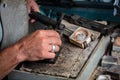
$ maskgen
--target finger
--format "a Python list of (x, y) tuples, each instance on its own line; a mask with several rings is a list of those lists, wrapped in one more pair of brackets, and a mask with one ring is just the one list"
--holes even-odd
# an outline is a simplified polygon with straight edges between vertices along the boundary
[(35, 12), (40, 12), (39, 7), (36, 2), (34, 2), (32, 8)]
[(50, 37), (56, 37), (60, 38), (60, 35), (58, 34), (59, 33), (54, 30), (44, 30), (42, 33), (42, 34), (47, 36)]
[(33, 23), (37, 20), (34, 19), (31, 19), (30, 22)]
[(43, 53), (42, 57), (45, 59), (51, 59), (55, 58), (55, 53), (50, 52), (47, 52)]
[(55, 37), (50, 37), (46, 40), (48, 42), (45, 42), (52, 45), (53, 44), (60, 46), (61, 46), (62, 42), (59, 38)]

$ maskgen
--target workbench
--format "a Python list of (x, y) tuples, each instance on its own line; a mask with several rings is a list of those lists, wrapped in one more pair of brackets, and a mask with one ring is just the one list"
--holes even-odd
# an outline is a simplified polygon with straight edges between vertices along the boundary
[[(96, 39), (90, 43), (91, 44), (87, 47), (88, 48), (82, 49), (74, 45), (69, 42), (67, 37), (65, 36), (62, 37), (63, 45), (62, 44), (62, 49), (60, 52), (59, 58), (55, 64), (46, 64), (38, 62), (28, 62), (22, 63), (19, 68), (14, 69), (8, 76), (8, 80), (89, 80), (90, 77), (94, 71), (98, 64), (102, 56), (103, 56), (110, 41), (109, 36), (102, 36), (102, 37), (98, 39), (98, 38), (100, 35), (100, 33), (96, 31), (93, 31)], [(29, 30), (28, 25), (28, 17), (26, 4), (26, 0), (2, 0), (1, 3), (1, 13), (3, 22), (3, 26), (5, 30), (5, 32), (7, 32), (4, 37), (3, 36), (4, 41), (2, 45), (2, 48), (4, 48), (12, 44), (13, 44), (23, 37), (27, 35), (28, 35)], [(79, 26), (74, 26), (76, 25), (69, 26), (69, 23), (68, 23), (64, 21), (63, 24), (68, 24), (66, 25), (69, 29), (76, 30)], [(13, 34), (12, 36), (10, 35)], [(9, 16), (8, 14), (9, 12)]]
[[(92, 42), (90, 44), (87, 48), (83, 49), (82, 49), (75, 45), (70, 43), (68, 39), (68, 37), (64, 36), (62, 38), (63, 43), (61, 51), (60, 51), (58, 59), (55, 64), (51, 64), (41, 63), (40, 61), (34, 62), (26, 62), (22, 64), (20, 68), (15, 70), (11, 73), (9, 74), (8, 78), (11, 80), (24, 80), (22, 79), (29, 80), (51, 80), (49, 79), (54, 80), (89, 80), (89, 79), (97, 66), (100, 60), (105, 52), (110, 40), (109, 41), (109, 36), (103, 37), (99, 39), (98, 38), (100, 35), (100, 33), (95, 31), (93, 31), (95, 35), (95, 40)], [(65, 21), (62, 21), (62, 23), (66, 25), (68, 29), (74, 30), (81, 26), (78, 26), (74, 25), (69, 23)], [(66, 32), (65, 34), (67, 34)]]

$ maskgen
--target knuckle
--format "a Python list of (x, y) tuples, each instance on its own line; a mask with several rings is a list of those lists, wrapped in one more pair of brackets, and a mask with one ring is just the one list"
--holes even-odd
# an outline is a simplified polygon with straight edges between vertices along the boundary
[(37, 30), (36, 33), (36, 37), (39, 37), (37, 38), (41, 37), (42, 34), (40, 30)]
[(58, 32), (57, 31), (56, 34), (59, 38), (60, 36)]
[(55, 31), (56, 36), (60, 37), (59, 33)]
[(58, 36), (59, 36), (59, 33), (57, 31), (53, 30), (51, 31)]
[(58, 43), (60, 46), (62, 43), (62, 42), (59, 38)]
[(45, 38), (41, 38), (41, 43), (43, 43), (43, 44), (47, 42), (47, 39)]
[(41, 35), (39, 36), (43, 35), (43, 32), (45, 31), (41, 30), (38, 30), (36, 31), (37, 35)]
[(41, 33), (41, 30), (37, 30), (36, 32), (37, 34)]

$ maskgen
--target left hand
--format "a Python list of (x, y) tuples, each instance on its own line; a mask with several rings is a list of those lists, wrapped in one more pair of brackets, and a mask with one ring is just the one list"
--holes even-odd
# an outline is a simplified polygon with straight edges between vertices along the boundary
[[(37, 4), (34, 0), (28, 0), (28, 13), (32, 12), (30, 11), (32, 10), (36, 12), (40, 12), (39, 8)], [(31, 20), (31, 22), (35, 22), (35, 20)]]

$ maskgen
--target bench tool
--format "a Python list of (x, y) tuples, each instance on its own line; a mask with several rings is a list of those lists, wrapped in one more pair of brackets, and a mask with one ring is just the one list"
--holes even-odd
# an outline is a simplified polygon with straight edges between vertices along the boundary
[(62, 30), (66, 27), (62, 24), (61, 23), (61, 22), (64, 16), (64, 14), (61, 14), (61, 16), (58, 21), (53, 20), (46, 16), (41, 14), (38, 12), (31, 11), (31, 13), (29, 15), (31, 19), (34, 19), (48, 26), (49, 29), (49, 26), (52, 26), (53, 29), (57, 29)]
[[(83, 28), (81, 30), (80, 28), (73, 32), (73, 33), (70, 37), (70, 42), (71, 42), (79, 46), (84, 49), (85, 48), (89, 45), (90, 42), (94, 40), (94, 35), (91, 30), (100, 32), (101, 34), (100, 38), (102, 36), (106, 36), (112, 33), (115, 28), (118, 27), (118, 24), (112, 23), (108, 25), (102, 24), (92, 20), (89, 20), (85, 18), (81, 17), (77, 15), (73, 15), (75, 14), (71, 15), (65, 15), (64, 18), (65, 20), (72, 24), (78, 25), (79, 26)], [(85, 40), (81, 40), (79, 39), (83, 39), (84, 37)], [(78, 34), (78, 36), (75, 35)], [(86, 39), (85, 39), (85, 35), (86, 37)], [(84, 36), (79, 36), (82, 35)]]
[(93, 32), (88, 29), (84, 28), (81, 26), (80, 27), (80, 28), (74, 31), (70, 30), (71, 29), (66, 28), (64, 24), (61, 24), (61, 23), (64, 18), (65, 14), (64, 13), (60, 14), (62, 15), (58, 14), (60, 16), (57, 21), (55, 21), (46, 16), (43, 15), (38, 12), (35, 12), (33, 11), (29, 14), (31, 18), (35, 19), (40, 22), (42, 22), (42, 23), (47, 25), (48, 26), (52, 26), (52, 28), (59, 32), (62, 37), (62, 34), (67, 31), (68, 33), (69, 31), (69, 35), (67, 35), (69, 38), (70, 42), (80, 47), (80, 48), (84, 48), (82, 49), (86, 48), (93, 39), (94, 35)]
[[(35, 20), (48, 26), (48, 29), (54, 29), (59, 32), (61, 36), (65, 33), (67, 32), (70, 34), (68, 35), (67, 35), (71, 43), (72, 43), (78, 46), (83, 49), (85, 49), (90, 43), (91, 42), (94, 40), (94, 35), (92, 31), (93, 30), (97, 31), (104, 35), (107, 35), (112, 32), (113, 28), (116, 27), (116, 24), (114, 24), (110, 26), (102, 24), (99, 23), (91, 20), (88, 20), (77, 15), (74, 15), (70, 16), (63, 13), (58, 14), (59, 17), (58, 17), (57, 21), (54, 20), (46, 16), (41, 14), (42, 13), (31, 11), (30, 15), (29, 13), (30, 18), (35, 19)], [(62, 25), (62, 20), (65, 20), (73, 24), (80, 26), (78, 29), (74, 30), (72, 30), (68, 28), (63, 24)], [(58, 54), (55, 55), (58, 57)], [(54, 63), (54, 60), (51, 62)]]
[[(48, 26), (47, 29), (54, 29), (59, 32), (62, 37), (62, 31), (61, 30), (63, 30), (65, 27), (63, 24), (61, 24), (61, 22), (64, 16), (64, 14), (61, 14), (61, 16), (57, 22), (47, 17), (48, 17), (41, 14), (38, 12), (31, 11), (31, 13), (29, 15), (31, 19), (35, 19), (36, 21), (39, 21), (40, 23), (42, 23)], [(56, 55), (54, 59), (46, 59), (42, 61), (39, 61), (39, 62), (43, 62), (43, 63), (51, 63), (51, 64), (54, 64), (55, 63), (59, 55), (60, 51), (56, 53)], [(50, 27), (50, 26), (52, 26)], [(52, 27), (52, 28), (51, 27)]]
[(73, 14), (71, 15), (65, 15), (64, 18), (65, 20), (73, 24), (81, 26), (88, 29), (100, 32), (102, 35), (107, 35), (113, 32), (114, 28), (118, 27), (119, 24), (113, 23), (112, 23), (108, 25), (109, 24), (106, 25), (99, 23), (95, 21), (84, 18), (78, 15)]
[[(84, 48), (83, 49), (87, 47), (92, 40), (94, 40), (94, 35), (91, 30), (97, 31), (101, 33), (102, 35), (106, 35), (110, 34), (113, 30), (118, 24), (106, 25), (90, 20), (83, 18), (77, 15), (67, 15), (63, 13), (62, 13), (57, 16), (61, 16), (56, 20), (58, 21), (53, 20), (46, 16), (39, 13), (39, 12), (35, 12), (33, 11), (28, 15), (32, 18), (35, 19), (40, 22), (48, 26), (52, 26), (52, 28), (59, 32), (62, 37), (62, 34), (67, 32), (70, 34), (66, 36), (70, 36), (69, 37), (70, 42), (80, 47), (80, 48)], [(77, 27), (77, 25), (81, 27), (81, 30), (80, 28), (75, 30), (70, 30), (70, 29), (65, 27), (65, 25), (61, 23), (63, 19), (71, 23), (76, 25)], [(77, 37), (76, 35), (77, 33)], [(79, 41), (78, 39), (79, 37)]]

